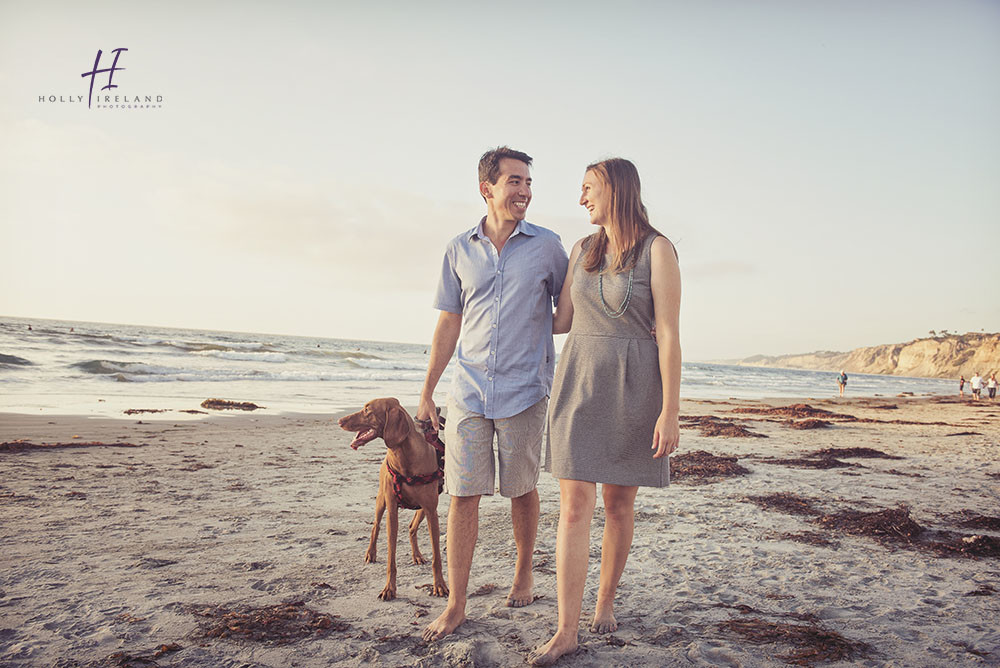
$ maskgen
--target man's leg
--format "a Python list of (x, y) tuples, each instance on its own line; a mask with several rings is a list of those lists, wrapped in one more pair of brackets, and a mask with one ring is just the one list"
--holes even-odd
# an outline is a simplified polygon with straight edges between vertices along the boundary
[(537, 488), (526, 494), (511, 499), (511, 507), (513, 530), (517, 552), (517, 558), (512, 586), (506, 604), (511, 607), (522, 607), (533, 602), (533, 581), (532, 566), (540, 504)]
[(449, 598), (445, 611), (425, 629), (423, 636), (426, 640), (435, 640), (453, 632), (465, 619), (468, 583), (478, 530), (478, 512), (481, 495), (493, 493), (495, 476), (492, 447), (494, 435), (493, 421), (466, 411), (450, 400), (448, 406), (448, 418), (445, 430), (445, 490), (451, 497), (447, 526), (446, 545), (448, 570)]
[(501, 494), (511, 499), (512, 524), (517, 551), (517, 558), (513, 582), (506, 604), (512, 607), (522, 607), (533, 602), (532, 589), (533, 585), (532, 564), (539, 512), (539, 499), (536, 487), (538, 482), (547, 405), (547, 398), (542, 398), (531, 407), (512, 417), (495, 420), (499, 469), (499, 486)]
[(475, 545), (478, 534), (478, 512), (480, 496), (460, 497), (452, 496), (447, 525), (447, 554), (449, 597), (447, 607), (438, 618), (428, 626), (423, 635), (425, 640), (437, 640), (451, 633), (464, 622), (468, 584)]

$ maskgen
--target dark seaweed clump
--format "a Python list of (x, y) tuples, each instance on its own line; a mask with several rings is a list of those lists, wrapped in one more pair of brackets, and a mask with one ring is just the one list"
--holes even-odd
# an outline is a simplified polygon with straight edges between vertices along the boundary
[(701, 436), (712, 437), (739, 438), (767, 438), (766, 435), (753, 432), (736, 422), (712, 416), (692, 416), (681, 418), (683, 428), (691, 429), (698, 428)]
[(303, 638), (321, 635), (331, 631), (346, 631), (350, 626), (344, 622), (336, 621), (334, 616), (309, 609), (300, 601), (262, 607), (242, 607), (228, 608), (224, 606), (198, 605), (188, 606), (187, 610), (203, 619), (203, 623), (197, 635), (209, 638), (239, 639), (276, 644), (286, 644)]
[(693, 451), (670, 457), (671, 479), (675, 481), (696, 482), (705, 482), (715, 479), (745, 475), (751, 472), (737, 463), (738, 458), (734, 456), (719, 456), (703, 451)]
[(827, 662), (847, 660), (863, 652), (867, 647), (864, 643), (850, 640), (833, 631), (822, 628), (815, 623), (803, 624), (793, 624), (769, 621), (759, 618), (732, 619), (720, 624), (722, 630), (734, 633), (747, 642), (760, 645), (780, 644), (789, 645), (793, 648), (791, 652), (776, 656), (792, 665), (811, 666), (818, 662)]
[(250, 402), (236, 402), (214, 398), (210, 398), (201, 403), (202, 408), (218, 410), (234, 409), (235, 410), (253, 411), (264, 407), (262, 407)]
[(773, 510), (787, 514), (806, 515), (814, 516), (822, 514), (812, 506), (813, 500), (790, 493), (780, 492), (768, 495), (745, 497), (745, 501), (751, 502), (766, 510)]

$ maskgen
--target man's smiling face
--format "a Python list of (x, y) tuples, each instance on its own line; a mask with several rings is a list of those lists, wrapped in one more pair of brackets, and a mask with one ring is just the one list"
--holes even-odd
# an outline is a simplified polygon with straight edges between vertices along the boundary
[(499, 164), (501, 174), (494, 185), (484, 181), (480, 186), (481, 191), (486, 198), (490, 209), (497, 219), (501, 221), (522, 221), (526, 215), (527, 208), (531, 200), (531, 180), (529, 166), (524, 162), (511, 158), (503, 158)]

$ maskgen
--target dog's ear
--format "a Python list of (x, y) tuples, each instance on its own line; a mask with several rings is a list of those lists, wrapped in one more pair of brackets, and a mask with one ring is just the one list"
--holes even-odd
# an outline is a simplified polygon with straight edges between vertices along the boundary
[(389, 408), (386, 415), (385, 425), (383, 431), (383, 439), (388, 447), (394, 447), (402, 443), (409, 437), (411, 424), (409, 416), (403, 408), (397, 404)]

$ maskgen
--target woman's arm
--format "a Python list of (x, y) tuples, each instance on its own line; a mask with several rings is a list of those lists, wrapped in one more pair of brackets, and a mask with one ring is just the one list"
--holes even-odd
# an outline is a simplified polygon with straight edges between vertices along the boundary
[(657, 237), (651, 244), (651, 284), (661, 380), (663, 401), (661, 412), (655, 426), (652, 447), (655, 451), (653, 458), (659, 458), (668, 455), (677, 448), (679, 441), (679, 395), (681, 371), (681, 353), (679, 333), (679, 311), (681, 291), (679, 268), (675, 251), (671, 242), (664, 237)]
[(580, 254), (585, 237), (577, 242), (572, 249), (567, 270), (553, 319), (553, 334), (563, 334), (570, 331), (573, 318), (573, 307), (571, 295), (571, 287), (573, 279), (573, 271)]

